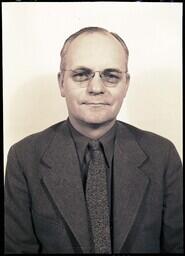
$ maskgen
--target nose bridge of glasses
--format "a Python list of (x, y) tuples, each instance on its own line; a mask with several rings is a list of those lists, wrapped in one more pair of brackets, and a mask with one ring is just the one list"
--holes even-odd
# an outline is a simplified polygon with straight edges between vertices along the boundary
[(98, 71), (92, 71), (91, 75), (91, 79), (93, 79), (94, 78), (96, 73), (98, 73), (99, 76), (102, 80), (102, 72), (104, 71), (100, 71), (96, 70)]
[(101, 76), (101, 71), (98, 70), (94, 71), (92, 69), (91, 74), (91, 78), (94, 78), (96, 73), (99, 73), (100, 78)]

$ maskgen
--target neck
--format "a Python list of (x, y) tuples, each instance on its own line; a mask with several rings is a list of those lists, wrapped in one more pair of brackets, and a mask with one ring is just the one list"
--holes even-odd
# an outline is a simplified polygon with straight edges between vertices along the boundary
[(116, 119), (99, 124), (92, 124), (86, 123), (82, 121), (78, 121), (78, 122), (71, 117), (69, 115), (69, 119), (72, 125), (78, 132), (87, 137), (94, 140), (98, 139), (104, 135), (106, 133), (112, 128), (116, 121)]

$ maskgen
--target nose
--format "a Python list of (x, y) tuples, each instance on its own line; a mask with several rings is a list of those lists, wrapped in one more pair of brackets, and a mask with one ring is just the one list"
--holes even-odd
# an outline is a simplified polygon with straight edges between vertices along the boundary
[(87, 89), (88, 93), (93, 94), (103, 94), (105, 91), (105, 87), (101, 78), (99, 74), (99, 72), (95, 72), (95, 75), (91, 78), (93, 79), (89, 80), (88, 86)]

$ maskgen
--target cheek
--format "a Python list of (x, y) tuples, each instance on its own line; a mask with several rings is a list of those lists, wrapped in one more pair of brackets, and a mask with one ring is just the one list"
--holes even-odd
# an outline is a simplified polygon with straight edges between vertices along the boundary
[(66, 92), (66, 102), (68, 106), (68, 108), (74, 108), (72, 109), (76, 108), (75, 109), (79, 107), (82, 97), (83, 93), (82, 91), (78, 90), (75, 88), (71, 88), (69, 89), (70, 88), (66, 89), (65, 94)]
[(123, 103), (122, 102), (125, 96), (125, 91), (122, 89), (116, 92), (117, 93), (112, 93), (112, 97), (113, 97), (115, 105), (119, 105)]

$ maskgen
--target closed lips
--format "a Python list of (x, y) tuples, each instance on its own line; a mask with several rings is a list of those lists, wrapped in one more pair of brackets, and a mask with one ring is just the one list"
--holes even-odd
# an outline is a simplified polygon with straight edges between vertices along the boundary
[(110, 105), (106, 103), (96, 102), (86, 102), (82, 104), (91, 105)]

